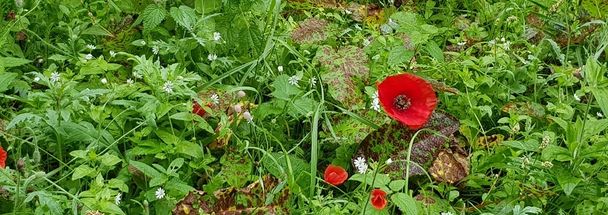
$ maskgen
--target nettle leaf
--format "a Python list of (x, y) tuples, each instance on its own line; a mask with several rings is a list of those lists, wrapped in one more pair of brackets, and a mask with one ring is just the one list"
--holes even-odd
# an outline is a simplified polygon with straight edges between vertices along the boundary
[(416, 200), (412, 197), (404, 193), (396, 193), (391, 196), (391, 202), (395, 204), (405, 215), (416, 215), (418, 214), (418, 210), (416, 202)]
[(171, 17), (175, 20), (176, 23), (190, 31), (192, 31), (196, 22), (197, 22), (195, 10), (187, 6), (182, 5), (179, 8), (173, 7), (170, 9), (170, 13)]
[(392, 48), (389, 53), (388, 60), (387, 64), (391, 67), (401, 65), (406, 63), (410, 61), (414, 56), (415, 52), (411, 50), (406, 49), (403, 45), (399, 45)]
[(390, 16), (400, 26), (397, 28), (397, 32), (406, 33), (410, 38), (413, 45), (423, 44), (427, 42), (431, 36), (438, 33), (439, 29), (432, 25), (426, 24), (424, 20), (418, 14), (410, 12), (399, 12)]
[(278, 76), (277, 76), (271, 86), (275, 89), (274, 90), (271, 94), (273, 97), (285, 100), (290, 100), (290, 96), (295, 95), (300, 93), (301, 91), (298, 87), (289, 83), (289, 76), (283, 74)]
[(144, 28), (148, 29), (152, 29), (159, 25), (165, 18), (166, 14), (165, 8), (161, 6), (156, 4), (149, 4), (144, 10), (142, 15), (143, 15)]

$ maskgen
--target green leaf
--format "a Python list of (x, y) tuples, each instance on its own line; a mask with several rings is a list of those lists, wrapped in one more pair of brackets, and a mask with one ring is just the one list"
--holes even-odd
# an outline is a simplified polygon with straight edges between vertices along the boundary
[(161, 172), (160, 174), (157, 170), (150, 166), (144, 163), (137, 161), (130, 160), (129, 163), (131, 165), (142, 172), (147, 176), (152, 178), (161, 177)]
[(562, 169), (561, 170), (557, 175), (557, 179), (559, 184), (564, 192), (567, 196), (571, 195), (571, 194), (574, 189), (582, 179), (576, 177), (571, 174), (568, 170)]
[(175, 147), (177, 152), (183, 154), (188, 155), (194, 158), (198, 159), (203, 157), (203, 150), (201, 146), (197, 144), (187, 141), (180, 141)]
[[(606, 88), (593, 88), (591, 91), (594, 96), (595, 97), (598, 104), (603, 113), (604, 116), (608, 116), (608, 89)], [(0, 91), (1, 93), (1, 89)]]
[(539, 145), (538, 141), (534, 140), (529, 140), (525, 141), (503, 141), (503, 143), (501, 144), (509, 146), (513, 148), (519, 149), (527, 151), (533, 151), (535, 152), (539, 150)]
[(392, 67), (404, 64), (410, 61), (413, 56), (414, 56), (414, 52), (406, 49), (404, 46), (400, 45), (393, 47), (389, 53), (388, 60), (387, 64)]
[(119, 214), (123, 215), (125, 214), (118, 206), (111, 202), (106, 201), (102, 201), (98, 203), (100, 208), (100, 211), (103, 212), (113, 214)]
[(9, 89), (9, 87), (13, 81), (18, 75), (19, 74), (13, 73), (1, 73), (0, 76), (0, 93), (1, 93)]
[(30, 60), (22, 58), (6, 57), (0, 57), (0, 67), (8, 68), (13, 67), (15, 67), (27, 64), (33, 62)]
[(196, 15), (195, 10), (187, 6), (183, 5), (178, 8), (174, 7), (173, 6), (170, 10), (170, 14), (171, 16), (175, 21), (177, 23), (181, 26), (189, 30), (190, 31), (192, 31), (197, 20), (196, 19)]
[(101, 57), (94, 60), (87, 61), (84, 66), (81, 67), (80, 72), (81, 75), (85, 75), (102, 74), (109, 71), (114, 71), (120, 68), (122, 66), (119, 64), (109, 63), (106, 61)]
[(192, 113), (188, 112), (181, 112), (174, 114), (169, 117), (172, 119), (174, 119), (182, 121), (192, 121), (194, 116)]
[(402, 190), (405, 184), (405, 180), (395, 180), (390, 182), (389, 187), (391, 190), (396, 192), (401, 190), (401, 188)]
[(143, 15), (144, 28), (147, 29), (152, 29), (156, 27), (165, 19), (166, 13), (165, 9), (159, 5), (155, 4), (149, 4), (144, 10), (142, 15)]
[(425, 47), (427, 51), (429, 54), (430, 55), (438, 61), (441, 62), (445, 61), (444, 60), (443, 52), (442, 49), (433, 41), (427, 42)]
[(101, 163), (106, 166), (113, 166), (122, 161), (121, 160), (118, 156), (116, 156), (111, 154), (107, 154), (107, 153), (103, 155), (102, 155), (100, 159), (101, 159)]
[(125, 182), (121, 180), (117, 179), (113, 178), (115, 179), (110, 179), (108, 182), (108, 187), (112, 188), (116, 188), (123, 192), (128, 192), (129, 190), (129, 189)]
[(367, 184), (368, 186), (372, 186), (372, 183), (374, 188), (384, 188), (389, 184), (391, 180), (388, 174), (377, 174), (375, 175), (376, 177), (374, 181), (374, 174), (369, 172), (366, 174), (354, 174), (351, 178), (347, 179), (351, 181), (356, 181)]
[(408, 215), (417, 215), (418, 213), (418, 209), (416, 203), (416, 201), (410, 196), (404, 193), (396, 193), (391, 196), (391, 202), (395, 204), (400, 210), (403, 214)]
[(106, 36), (112, 36), (112, 33), (105, 29), (97, 25), (94, 25), (82, 31), (81, 34), (85, 35), (89, 35)]
[(289, 80), (289, 76), (283, 74), (276, 77), (274, 82), (271, 85), (274, 89), (271, 95), (277, 98), (286, 100), (290, 100), (290, 96), (300, 93), (300, 91), (297, 86), (291, 85), (288, 80)]
[(90, 176), (95, 173), (95, 169), (92, 168), (85, 164), (84, 164), (74, 169), (74, 172), (72, 176), (72, 180), (77, 180), (86, 176)]
[(28, 121), (33, 119), (35, 120), (39, 120), (40, 118), (40, 117), (31, 113), (24, 113), (16, 116), (12, 119), (6, 127), (6, 130), (8, 130), (14, 127), (18, 124), (22, 122)]
[(196, 0), (195, 3), (195, 8), (197, 12), (204, 14), (209, 14), (219, 9), (221, 9), (222, 3), (222, 1), (220, 0)]

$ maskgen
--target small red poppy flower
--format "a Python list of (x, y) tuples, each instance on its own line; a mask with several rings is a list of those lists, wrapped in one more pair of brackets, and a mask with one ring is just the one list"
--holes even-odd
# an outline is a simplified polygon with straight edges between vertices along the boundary
[(392, 118), (398, 121), (412, 129), (419, 129), (427, 122), (436, 106), (437, 100), (435, 93), (431, 85), (423, 79), (413, 74), (399, 74), (388, 77), (378, 85), (378, 97), (386, 113)]
[(386, 198), (386, 192), (380, 189), (373, 189), (371, 193), (371, 199), (370, 199), (372, 206), (379, 210), (380, 210), (384, 209), (387, 205), (388, 202)]
[(201, 106), (198, 102), (194, 101), (192, 109), (192, 112), (202, 117), (206, 114), (206, 112)]
[(5, 168), (6, 164), (5, 162), (6, 162), (7, 157), (7, 153), (0, 145), (0, 168)]
[(324, 180), (328, 183), (337, 186), (341, 184), (348, 178), (348, 174), (345, 170), (345, 169), (339, 166), (333, 165), (330, 164), (326, 169), (324, 173)]

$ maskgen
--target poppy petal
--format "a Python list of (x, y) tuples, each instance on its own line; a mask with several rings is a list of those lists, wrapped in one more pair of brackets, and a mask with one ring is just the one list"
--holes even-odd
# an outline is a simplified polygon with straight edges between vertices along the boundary
[(5, 162), (6, 162), (7, 157), (7, 153), (0, 145), (0, 168), (5, 168), (6, 164)]
[[(399, 74), (388, 77), (378, 85), (378, 93), (381, 104), (386, 113), (392, 118), (406, 125), (412, 129), (419, 129), (427, 122), (435, 108), (437, 103), (437, 99), (434, 91), (431, 85), (423, 79), (413, 74)], [(395, 98), (400, 95), (405, 95), (410, 101), (410, 106), (404, 110), (399, 110), (393, 105)]]
[(345, 170), (345, 169), (339, 166), (333, 165), (330, 164), (326, 169), (324, 173), (324, 180), (330, 184), (337, 186), (341, 184), (348, 178), (348, 174)]

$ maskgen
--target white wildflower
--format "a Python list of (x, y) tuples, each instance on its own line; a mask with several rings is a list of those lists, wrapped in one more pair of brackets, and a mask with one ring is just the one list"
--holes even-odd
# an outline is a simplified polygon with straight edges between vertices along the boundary
[(361, 174), (365, 174), (367, 170), (368, 166), (368, 164), (366, 162), (365, 158), (361, 157), (357, 157), (354, 162), (355, 167), (356, 167), (358, 172)]
[(133, 80), (129, 78), (130, 79), (126, 79), (128, 80), (126, 81), (128, 85), (130, 85), (134, 84), (134, 81)]
[(283, 66), (281, 65), (277, 67), (278, 72), (283, 72), (284, 70)]
[(60, 78), (60, 74), (58, 72), (54, 72), (51, 74), (50, 81), (54, 83), (55, 82), (57, 82)]
[(596, 114), (597, 118), (602, 118), (605, 116), (601, 113), (603, 112), (597, 112)]
[(91, 54), (87, 54), (83, 57), (87, 60), (90, 60), (94, 58), (95, 57)]
[(152, 49), (152, 51), (154, 55), (158, 55), (159, 51), (159, 47), (157, 46), (153, 46)]
[(221, 33), (217, 32), (214, 32), (213, 35), (213, 39), (215, 42), (219, 42), (222, 38)]
[(116, 205), (120, 205), (122, 198), (122, 193), (118, 193), (115, 197), (115, 203)]
[(351, 11), (347, 9), (344, 10), (345, 14), (349, 14), (348, 15), (352, 14), (352, 11)]
[(87, 48), (91, 50), (95, 50), (96, 48), (96, 46), (91, 44), (86, 45)]
[(214, 93), (214, 94), (211, 95), (210, 98), (214, 104), (219, 104), (220, 102), (219, 100), (219, 96), (218, 95)]
[(510, 50), (510, 48), (511, 42), (509, 41), (507, 41), (503, 43), (503, 48), (506, 50)]
[(373, 94), (372, 99), (372, 103), (371, 105), (373, 110), (378, 111), (379, 113), (380, 109), (380, 103), (378, 95), (378, 92), (377, 91)]
[(134, 71), (132, 72), (133, 76), (137, 79), (139, 79), (143, 78), (142, 74), (140, 72)]
[(553, 166), (553, 165), (551, 161), (545, 161), (541, 163), (542, 166), (546, 168), (552, 168)]
[(363, 42), (363, 46), (365, 46), (365, 47), (371, 44), (371, 41), (368, 39), (364, 39)]
[(37, 82), (41, 80), (40, 79), (39, 77), (35, 77), (33, 80), (35, 81), (33, 82)]
[(168, 82), (165, 82), (163, 86), (163, 90), (168, 93), (173, 93), (173, 85), (171, 81), (166, 81)]
[(385, 162), (388, 166), (389, 165), (393, 163), (393, 162), (392, 158), (388, 158)]
[(575, 100), (580, 102), (581, 101), (580, 97), (575, 94), (574, 93), (574, 98)]
[(487, 43), (491, 46), (494, 46), (496, 43), (497, 42), (493, 39), (494, 40), (491, 40)]
[(155, 195), (155, 197), (160, 200), (161, 199), (165, 197), (165, 190), (161, 187), (160, 187), (156, 190)]
[(111, 57), (114, 57), (118, 54), (114, 51), (110, 51), (109, 53)]
[(102, 84), (107, 84), (108, 82), (106, 78), (102, 78), (101, 81)]
[(208, 56), (208, 60), (211, 61), (215, 61), (217, 59), (217, 55), (215, 54), (209, 54)]
[(249, 111), (245, 111), (243, 114), (243, 118), (247, 120), (249, 122), (247, 123), (252, 123), (253, 119), (253, 117)]
[(464, 41), (460, 41), (462, 42), (458, 42), (457, 45), (461, 47), (465, 45), (467, 43)]
[(503, 36), (500, 40), (500, 41), (504, 43), (506, 40)]
[(311, 76), (310, 83), (312, 87), (316, 86), (317, 81), (316, 77), (312, 77)]
[(298, 76), (294, 75), (295, 76), (291, 76), (288, 80), (289, 84), (296, 86), (297, 86), (300, 79)]

